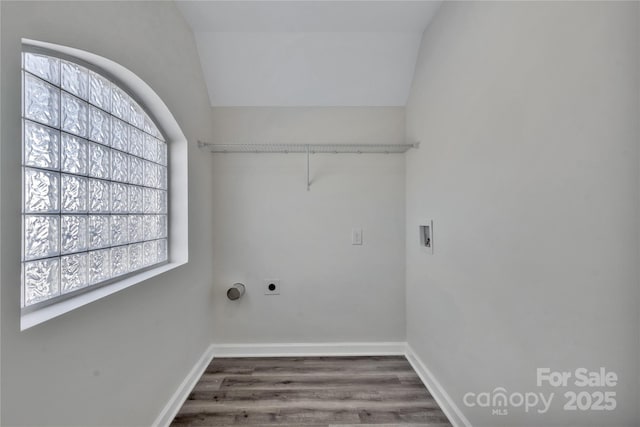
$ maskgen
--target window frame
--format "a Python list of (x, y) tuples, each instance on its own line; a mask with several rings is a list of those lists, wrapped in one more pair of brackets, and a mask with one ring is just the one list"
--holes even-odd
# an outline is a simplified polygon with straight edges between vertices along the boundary
[[(125, 67), (110, 60), (91, 53), (68, 47), (38, 41), (23, 39), (20, 54), (29, 52), (51, 56), (77, 64), (86, 68), (109, 80), (136, 102), (157, 128), (167, 146), (167, 233), (167, 259), (140, 269), (39, 302), (21, 308), (21, 331), (72, 310), (173, 269), (188, 262), (188, 229), (187, 166), (187, 142), (177, 122), (165, 104), (150, 86)], [(24, 103), (24, 83), (21, 78), (21, 103)], [(26, 119), (21, 113), (21, 128)], [(21, 233), (20, 242), (24, 242), (24, 233)], [(21, 221), (26, 213), (21, 210)], [(55, 214), (61, 218), (64, 213), (60, 212)], [(25, 139), (21, 140), (22, 152)], [(60, 123), (59, 131), (64, 132)], [(180, 173), (174, 174), (176, 167)], [(110, 245), (101, 249), (111, 249)], [(175, 246), (173, 240), (179, 240)], [(23, 286), (20, 280), (21, 292)]]

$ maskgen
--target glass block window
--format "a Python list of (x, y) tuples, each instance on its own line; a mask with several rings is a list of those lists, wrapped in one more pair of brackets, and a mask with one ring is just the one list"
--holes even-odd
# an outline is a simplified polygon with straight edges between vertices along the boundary
[(168, 261), (167, 174), (167, 145), (157, 126), (140, 105), (115, 81), (78, 63), (39, 52), (23, 52), (22, 163), (23, 181), (22, 232), (22, 308), (34, 308), (91, 287), (97, 287)]

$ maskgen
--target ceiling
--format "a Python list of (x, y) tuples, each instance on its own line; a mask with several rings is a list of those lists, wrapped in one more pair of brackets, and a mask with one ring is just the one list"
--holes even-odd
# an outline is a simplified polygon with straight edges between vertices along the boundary
[(442, 1), (369, 1), (363, 0), (317, 1), (300, 0), (278, 1), (267, 0), (255, 1), (194, 1), (178, 0), (177, 4), (194, 33), (212, 106), (404, 106), (407, 100), (423, 32), (436, 12)]

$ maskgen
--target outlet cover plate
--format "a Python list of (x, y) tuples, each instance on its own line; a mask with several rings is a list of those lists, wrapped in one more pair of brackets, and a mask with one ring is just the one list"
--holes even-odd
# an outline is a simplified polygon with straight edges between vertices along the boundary
[[(280, 280), (276, 279), (266, 279), (263, 281), (264, 285), (264, 294), (267, 295), (279, 295), (281, 290), (281, 287)], [(270, 288), (275, 287), (273, 290)]]
[(352, 231), (352, 245), (363, 245), (363, 232), (362, 228), (353, 228)]

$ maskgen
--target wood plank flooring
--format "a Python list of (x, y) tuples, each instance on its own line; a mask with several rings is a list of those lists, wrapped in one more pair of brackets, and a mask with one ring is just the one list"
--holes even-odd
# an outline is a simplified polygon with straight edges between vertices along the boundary
[(215, 358), (205, 371), (172, 423), (172, 427), (191, 426), (294, 426), (340, 427), (357, 426), (452, 427), (446, 417), (403, 355), (382, 357), (307, 357), (259, 358)]

